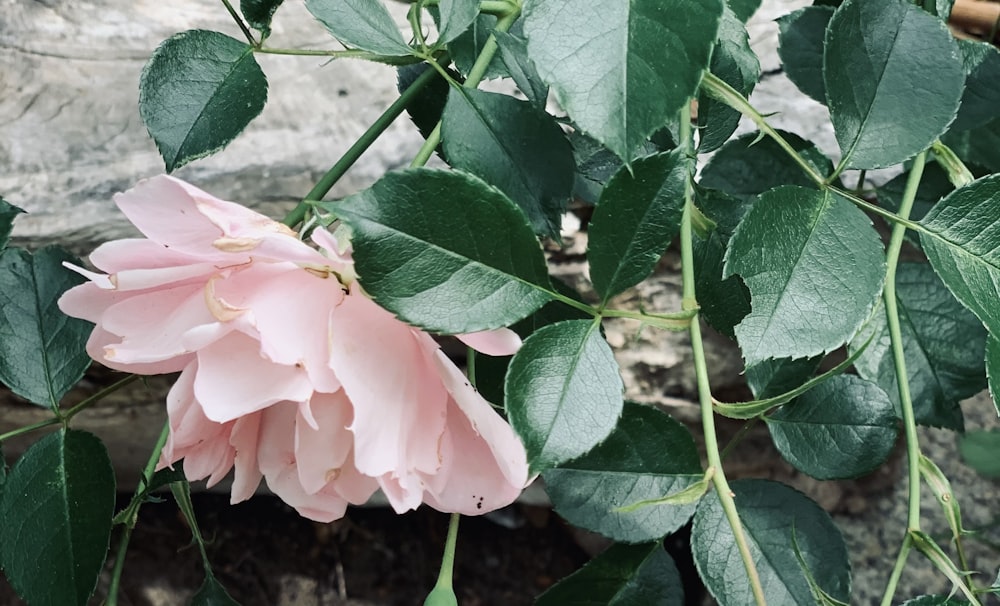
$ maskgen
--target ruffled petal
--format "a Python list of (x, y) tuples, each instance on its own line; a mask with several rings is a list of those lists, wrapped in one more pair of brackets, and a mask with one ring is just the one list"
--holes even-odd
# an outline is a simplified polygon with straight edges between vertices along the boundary
[(457, 338), (470, 347), (481, 353), (491, 356), (510, 356), (517, 352), (522, 343), (521, 338), (513, 331), (507, 328), (456, 335)]
[(353, 435), (347, 428), (352, 418), (351, 404), (342, 390), (332, 394), (315, 394), (310, 403), (317, 427), (313, 428), (303, 417), (300, 411), (295, 423), (295, 456), (298, 463), (298, 471), (300, 483), (307, 494), (316, 494), (332, 481), (338, 478), (353, 445)]
[(113, 274), (125, 271), (141, 269), (158, 269), (183, 266), (201, 263), (203, 259), (167, 247), (155, 241), (144, 238), (129, 238), (106, 242), (100, 245), (90, 254), (89, 259), (92, 264), (99, 269), (109, 274)]
[(263, 476), (258, 466), (259, 432), (262, 412), (241, 417), (234, 422), (230, 439), (230, 443), (234, 449), (234, 478), (231, 491), (231, 503), (235, 504), (249, 499), (256, 491)]

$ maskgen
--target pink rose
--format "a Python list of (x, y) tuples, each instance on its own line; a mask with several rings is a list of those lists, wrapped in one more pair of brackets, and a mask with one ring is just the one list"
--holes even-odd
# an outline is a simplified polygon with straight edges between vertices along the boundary
[[(182, 459), (189, 480), (207, 478), (210, 486), (235, 469), (232, 502), (248, 499), (263, 477), (272, 491), (307, 517), (326, 522), (342, 516), (348, 504), (362, 504), (380, 487), (398, 513), (426, 504), (443, 511), (477, 515), (512, 503), (529, 480), (524, 448), (510, 427), (476, 391), (428, 334), (403, 323), (369, 299), (354, 280), (353, 262), (331, 234), (319, 228), (312, 237), (323, 253), (298, 239), (287, 227), (237, 204), (220, 200), (173, 177), (160, 175), (114, 197), (117, 205), (147, 238), (117, 240), (99, 246), (89, 259), (104, 274), (73, 268), (91, 280), (68, 291), (58, 303), (65, 313), (96, 323), (88, 344), (90, 356), (112, 368), (142, 374), (182, 372), (167, 398), (171, 434), (161, 457), (161, 468)], [(521, 344), (515, 333), (505, 329), (460, 336), (467, 344), (489, 355), (511, 355)]]

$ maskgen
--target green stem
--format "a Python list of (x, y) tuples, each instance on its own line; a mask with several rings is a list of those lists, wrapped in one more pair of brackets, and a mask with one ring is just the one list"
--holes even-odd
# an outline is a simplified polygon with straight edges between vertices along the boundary
[(139, 484), (127, 509), (128, 513), (125, 517), (123, 531), (116, 554), (116, 558), (110, 581), (106, 606), (117, 606), (121, 578), (124, 566), (126, 553), (133, 529), (137, 521), (139, 509), (144, 502), (163, 448), (169, 436), (169, 423), (165, 423), (158, 439), (143, 471)]
[(221, 0), (230, 15), (239, 27), (251, 46), (257, 47), (258, 43), (253, 36), (251, 32), (240, 16), (228, 0)]
[(424, 606), (457, 606), (457, 600), (453, 588), (453, 570), (460, 514), (452, 512), (450, 520), (446, 543), (439, 575), (435, 585), (424, 602)]
[(749, 102), (744, 96), (725, 82), (713, 74), (706, 72), (701, 83), (701, 87), (706, 93), (736, 110), (753, 121), (761, 131), (773, 139), (818, 186), (826, 186), (831, 179), (825, 179), (783, 138)]
[[(323, 176), (297, 206), (284, 218), (283, 223), (293, 228), (303, 221), (310, 207), (323, 198), (335, 184), (406, 108), (437, 75), (435, 70), (427, 69), (399, 96)], [(448, 62), (447, 56), (442, 56), (439, 61)]]
[[(758, 606), (766, 606), (766, 601), (758, 572), (755, 566), (735, 503), (733, 493), (726, 479), (721, 459), (714, 420), (713, 402), (707, 368), (707, 364), (699, 322), (697, 316), (690, 321), (690, 333), (708, 465), (715, 470), (712, 480), (744, 565), (755, 601)], [(683, 287), (683, 307), (696, 309), (697, 303), (694, 272), (692, 213), (693, 209), (693, 185), (689, 176), (685, 188), (685, 200), (680, 229), (680, 239)], [(680, 133), (681, 144), (688, 155), (692, 156), (690, 106), (686, 103), (681, 112)]]
[(887, 584), (880, 606), (891, 606), (893, 597), (911, 548), (911, 538), (908, 532), (906, 535), (901, 546)]
[(858, 181), (854, 190), (853, 195), (860, 197), (864, 189), (864, 185), (867, 174), (867, 170), (864, 169), (859, 172)]
[[(495, 36), (491, 33), (470, 71), (463, 87), (472, 89), (476, 88), (481, 82), (498, 48)], [(441, 124), (439, 121), (410, 164), (411, 169), (425, 165), (441, 141)], [(507, 32), (520, 15), (520, 6), (510, 5), (510, 12), (499, 19), (493, 31)]]
[(43, 428), (66, 423), (78, 413), (91, 406), (108, 395), (138, 379), (139, 375), (128, 375), (128, 376), (88, 397), (76, 405), (68, 409), (59, 416), (9, 431), (0, 435), (0, 443), (12, 438)]
[(641, 311), (609, 309), (605, 309), (600, 312), (603, 317), (615, 317), (636, 320), (654, 327), (674, 331), (687, 330), (693, 319), (697, 314), (697, 309), (691, 309), (679, 312), (666, 314), (652, 313)]
[(419, 57), (407, 55), (403, 56), (397, 56), (383, 55), (355, 49), (343, 50), (307, 49), (259, 47), (253, 49), (255, 53), (294, 56), (314, 56), (329, 57), (335, 59), (360, 59), (390, 65), (407, 65), (417, 63), (421, 61)]

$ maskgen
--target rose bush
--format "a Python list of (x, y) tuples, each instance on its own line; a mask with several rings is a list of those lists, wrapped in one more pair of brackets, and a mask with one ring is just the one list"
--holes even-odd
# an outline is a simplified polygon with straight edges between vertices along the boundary
[[(90, 280), (66, 292), (58, 303), (64, 312), (96, 324), (87, 345), (90, 356), (112, 368), (140, 374), (182, 373), (168, 395), (170, 434), (159, 464), (162, 468), (183, 459), (186, 477), (216, 484), (234, 468), (233, 503), (250, 498), (263, 478), (271, 490), (306, 517), (326, 522), (343, 516), (347, 504), (362, 504), (380, 487), (398, 513), (424, 503), (442, 511), (476, 515), (511, 504), (529, 480), (526, 455), (519, 438), (425, 332), (405, 324), (370, 300), (355, 281), (351, 253), (324, 229), (315, 229), (312, 248), (285, 226), (237, 204), (218, 199), (176, 178), (160, 175), (114, 198), (119, 208), (146, 237), (107, 242), (89, 257), (101, 274), (73, 267)], [(521, 344), (514, 332), (504, 329), (459, 337), (472, 347), (491, 355), (510, 355)]]

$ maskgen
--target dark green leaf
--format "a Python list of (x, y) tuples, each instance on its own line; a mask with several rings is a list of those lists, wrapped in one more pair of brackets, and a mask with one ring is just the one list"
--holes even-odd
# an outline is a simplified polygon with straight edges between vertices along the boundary
[(988, 385), (991, 396), (998, 414), (1000, 416), (1000, 339), (990, 334), (987, 340), (986, 361), (986, 370), (988, 378)]
[(680, 149), (637, 160), (629, 171), (623, 167), (605, 186), (590, 222), (587, 255), (590, 266), (590, 276), (595, 289), (602, 297), (603, 302), (640, 282), (651, 274), (656, 264), (678, 232), (685, 199), (685, 187), (694, 169), (693, 162)]
[(659, 542), (636, 545), (613, 545), (576, 572), (562, 580), (542, 594), (535, 602), (536, 606), (652, 606), (684, 603), (683, 586), (675, 564)]
[[(834, 14), (828, 26), (823, 70), (831, 119), (847, 168), (867, 169), (885, 167), (900, 163), (925, 149), (947, 129), (959, 107), (965, 75), (957, 44), (944, 23), (906, 0), (884, 0), (877, 2), (846, 0)], [(900, 120), (914, 107), (920, 107), (920, 120)]]
[[(976, 394), (986, 386), (983, 362), (987, 334), (980, 321), (957, 301), (927, 263), (903, 263), (897, 269), (896, 288), (905, 360), (915, 415), (918, 423), (961, 430), (963, 422), (959, 401)], [(878, 384), (889, 396), (901, 416), (896, 375), (889, 331), (884, 311), (875, 314), (856, 340), (865, 341), (874, 333), (871, 343), (858, 359), (856, 366), (859, 375)]]
[(11, 248), (0, 252), (0, 380), (15, 393), (36, 404), (56, 408), (61, 398), (83, 375), (91, 362), (84, 348), (93, 326), (82, 320), (68, 317), (58, 309), (57, 302), (62, 293), (83, 281), (79, 275), (62, 267), (63, 262), (79, 263), (70, 254), (58, 247), (46, 247), (32, 255), (24, 250)]
[(24, 212), (22, 209), (10, 204), (0, 196), (0, 250), (3, 250), (7, 245), (13, 226), (13, 222), (17, 215)]
[(439, 41), (443, 43), (450, 42), (468, 29), (476, 19), (479, 14), (479, 0), (441, 0), (439, 4)]
[(244, 17), (250, 26), (258, 30), (262, 33), (263, 38), (267, 38), (270, 34), (270, 25), (274, 14), (278, 7), (282, 4), (283, 0), (240, 0), (240, 9)]
[(689, 520), (695, 509), (695, 502), (682, 505), (645, 505), (634, 509), (629, 506), (679, 492), (701, 480), (704, 475), (695, 444), (687, 428), (664, 413), (651, 406), (627, 402), (615, 430), (602, 442), (588, 453), (543, 474), (547, 492), (557, 513), (575, 526), (599, 533), (617, 541), (630, 543), (655, 540), (675, 531)]
[(163, 42), (156, 50), (142, 71), (140, 82), (139, 108), (140, 114), (164, 161), (168, 172), (220, 150), (233, 140), (263, 110), (267, 97), (267, 80), (253, 56), (253, 50), (248, 44), (214, 31), (193, 30), (177, 34)]
[(714, 329), (731, 338), (735, 338), (734, 329), (751, 310), (749, 291), (739, 276), (735, 275), (723, 278), (724, 261), (727, 240), (717, 228), (704, 239), (697, 237), (693, 241), (695, 283), (700, 307), (699, 313)]
[(445, 155), (454, 167), (475, 174), (501, 190), (520, 206), (527, 216), (536, 232), (558, 240), (562, 215), (572, 191), (575, 167), (571, 148), (561, 129), (551, 116), (525, 102), (506, 95), (451, 87), (442, 120), (442, 138)]
[(898, 434), (897, 422), (892, 403), (886, 393), (878, 385), (850, 375), (841, 375), (824, 382), (765, 418), (775, 445), (783, 457), (797, 469), (819, 480), (854, 478), (867, 474), (881, 465), (892, 451)]
[(552, 298), (544, 257), (526, 217), (505, 195), (475, 177), (456, 171), (416, 169), (386, 174), (370, 188), (328, 207), (352, 228), (355, 263), (361, 285), (380, 304), (408, 322), (433, 331), (451, 334), (467, 333), (506, 326), (530, 314)]
[(821, 361), (820, 357), (795, 359), (781, 358), (769, 360), (747, 367), (744, 374), (748, 385), (757, 400), (774, 397), (792, 390), (802, 385), (814, 375)]
[(964, 131), (950, 131), (942, 138), (942, 142), (949, 146), (965, 163), (975, 166), (979, 166), (994, 172), (1000, 171), (1000, 118), (979, 127)]
[[(721, 190), (742, 200), (748, 200), (777, 186), (786, 184), (808, 186), (814, 185), (805, 173), (793, 162), (782, 148), (770, 138), (759, 139), (759, 133), (750, 133), (731, 140), (720, 149), (702, 170), (700, 184), (704, 188)], [(779, 131), (785, 140), (821, 175), (829, 174), (833, 169), (832, 163), (813, 144), (791, 133)]]
[(993, 334), (1000, 334), (1000, 307), (996, 303), (1000, 298), (1000, 174), (982, 178), (944, 198), (920, 222), (928, 233), (920, 234), (923, 249), (935, 270), (954, 295), (982, 321)]
[[(919, 220), (942, 198), (954, 190), (947, 173), (937, 162), (926, 163), (920, 182), (909, 218), (913, 220)], [(909, 176), (907, 172), (899, 175), (877, 189), (877, 194), (880, 205), (893, 212), (898, 212)]]
[(544, 110), (548, 95), (548, 88), (538, 74), (533, 62), (528, 55), (526, 40), (507, 32), (493, 32), (499, 48), (501, 58), (509, 73), (521, 91), (534, 106)]
[(1000, 51), (990, 43), (970, 40), (958, 40), (962, 55), (966, 74), (965, 86), (956, 120), (949, 126), (953, 130), (964, 130), (981, 126), (1000, 116), (1000, 89), (995, 85), (1000, 79)]
[[(573, 148), (577, 171), (573, 195), (577, 198), (595, 205), (607, 181), (624, 166), (622, 160), (596, 140), (574, 129), (569, 135), (569, 139)], [(648, 142), (643, 148), (643, 155), (649, 155), (661, 151), (657, 146)]]
[(532, 472), (544, 471), (583, 454), (607, 437), (614, 428), (623, 408), (623, 386), (612, 351), (600, 333), (598, 324), (591, 320), (571, 320), (543, 327), (529, 337), (511, 361), (505, 384), (505, 407), (511, 424), (524, 443)]
[(0, 562), (9, 581), (20, 596), (33, 606), (56, 606), (85, 605), (93, 592), (108, 549), (115, 502), (115, 478), (113, 469), (103, 444), (93, 434), (72, 430), (61, 430), (46, 436), (29, 448), (10, 471), (0, 503)]
[[(768, 604), (814, 604), (815, 600), (802, 566), (803, 562), (817, 586), (835, 599), (848, 603), (850, 594), (850, 567), (843, 538), (828, 514), (806, 496), (780, 483), (763, 480), (739, 480), (731, 484), (751, 553), (757, 568)], [(718, 498), (703, 498), (695, 515), (692, 533), (692, 552), (701, 578), (721, 606), (741, 606), (754, 603), (743, 562), (739, 556), (732, 532)]]
[[(751, 313), (734, 329), (747, 366), (772, 358), (812, 357), (829, 352), (846, 343), (867, 319), (882, 289), (885, 263), (881, 240), (865, 214), (843, 199), (831, 193), (785, 185), (760, 195), (737, 229), (727, 250), (724, 278), (738, 273), (751, 292)], [(779, 239), (774, 237), (777, 225), (781, 230)]]
[[(449, 44), (449, 50), (456, 68), (464, 76), (468, 75), (496, 26), (497, 20), (495, 16), (487, 14), (479, 14), (468, 29)], [(484, 75), (484, 79), (492, 79), (508, 75), (504, 63), (498, 52), (491, 61)], [(511, 30), (515, 31), (519, 28), (520, 21)]]
[[(407, 106), (406, 110), (422, 136), (426, 139), (435, 128), (442, 117), (450, 86), (444, 78), (436, 78), (425, 86)], [(401, 93), (408, 89), (427, 69), (435, 69), (424, 63), (401, 66), (397, 71), (397, 89)], [(456, 73), (449, 70), (452, 77), (459, 77)], [(442, 147), (439, 146), (437, 152), (442, 153)]]
[(695, 94), (703, 73), (708, 66), (723, 8), (722, 0), (705, 0), (695, 3), (684, 0), (637, 0), (609, 4), (601, 0), (551, 0), (527, 4), (524, 19), (529, 52), (542, 78), (553, 88), (560, 103), (577, 125), (628, 163), (643, 143), (681, 109)]
[(379, 0), (306, 0), (306, 9), (336, 38), (347, 46), (386, 56), (406, 56), (411, 54), (411, 49), (406, 43), (391, 16)]
[(968, 606), (969, 602), (959, 599), (944, 595), (925, 595), (905, 602), (900, 606)]
[(802, 92), (818, 102), (826, 104), (826, 91), (823, 73), (824, 39), (827, 26), (834, 13), (834, 8), (827, 6), (809, 6), (779, 18), (779, 44), (778, 53), (787, 76)]
[[(727, 7), (720, 22), (717, 42), (712, 53), (710, 71), (745, 96), (749, 97), (760, 76), (760, 65), (756, 55), (750, 47), (748, 35), (744, 23)], [(698, 149), (699, 153), (706, 153), (719, 148), (726, 142), (736, 129), (741, 117), (740, 113), (706, 94), (699, 95), (698, 116), (699, 140)]]
[(1000, 430), (980, 431), (969, 431), (959, 438), (959, 450), (964, 461), (978, 473), (987, 477), (1000, 478)]
[(745, 23), (757, 10), (761, 4), (761, 0), (726, 0), (726, 4), (741, 21)]
[(209, 574), (196, 594), (192, 597), (190, 606), (239, 606), (239, 602), (233, 599), (213, 575)]

